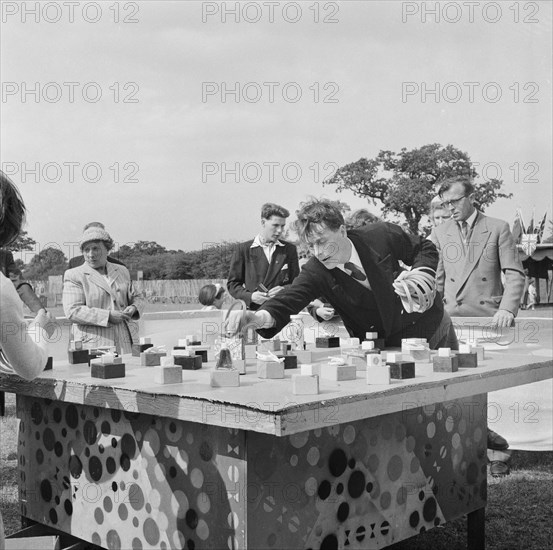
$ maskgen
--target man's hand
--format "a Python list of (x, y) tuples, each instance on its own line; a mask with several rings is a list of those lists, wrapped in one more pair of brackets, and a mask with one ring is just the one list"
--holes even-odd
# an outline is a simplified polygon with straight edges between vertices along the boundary
[(285, 288), (282, 286), (277, 286), (269, 290), (268, 295), (270, 298), (274, 296), (279, 292)]
[(240, 311), (231, 311), (228, 317), (224, 328), (225, 332), (230, 332), (233, 336), (240, 332), (246, 327), (253, 327), (254, 329), (261, 328), (264, 323), (263, 317), (259, 312), (249, 311), (244, 312)]
[(335, 313), (334, 308), (330, 307), (323, 306), (316, 309), (316, 315), (326, 321), (330, 320), (334, 315)]
[(514, 319), (514, 314), (507, 310), (499, 309), (493, 317), (491, 322), (492, 326), (496, 326), (500, 328), (504, 327), (508, 327), (512, 326)]
[(108, 318), (109, 323), (114, 324), (120, 324), (126, 321), (130, 321), (130, 316), (123, 311), (111, 310), (109, 313), (109, 320)]
[(261, 305), (269, 299), (269, 297), (267, 293), (262, 292), (258, 291), (254, 291), (251, 297), (251, 301), (259, 305)]

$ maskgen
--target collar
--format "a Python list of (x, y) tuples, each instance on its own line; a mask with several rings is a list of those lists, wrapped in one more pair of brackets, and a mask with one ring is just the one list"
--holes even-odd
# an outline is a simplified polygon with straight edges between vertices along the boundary
[(364, 268), (362, 264), (358, 253), (352, 241), (348, 237), (348, 240), (351, 246), (351, 253), (350, 257), (347, 261), (342, 264), (338, 264), (336, 267), (347, 273), (345, 267), (345, 263), (350, 262), (354, 263), (357, 266), (364, 272)]
[(250, 247), (250, 248), (261, 247), (267, 247), (269, 248), (274, 245), (279, 246), (284, 246), (284, 242), (283, 244), (280, 240), (278, 240), (274, 243), (263, 243), (261, 239), (261, 235), (258, 234), (253, 241)]
[[(476, 218), (478, 214), (478, 210), (475, 208), (472, 214), (465, 220), (462, 221), (468, 222), (467, 223), (469, 228), (472, 228), (475, 222)], [(460, 227), (461, 222), (457, 222)]]

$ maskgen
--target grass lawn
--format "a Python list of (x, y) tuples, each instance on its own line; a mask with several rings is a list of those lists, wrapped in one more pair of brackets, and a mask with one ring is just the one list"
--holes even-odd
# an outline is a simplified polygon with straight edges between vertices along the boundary
[[(513, 472), (510, 476), (500, 479), (488, 478), (488, 503), (486, 515), (487, 550), (544, 550), (553, 547), (553, 526), (551, 520), (553, 516), (553, 452), (532, 452), (514, 451), (512, 459)], [(16, 455), (17, 437), (17, 420), (15, 416), (15, 397), (8, 394), (6, 402), (7, 408), (7, 416), (0, 419), (0, 479), (2, 490), (0, 494), (0, 508), (3, 516), (7, 535), (20, 529), (17, 486), (18, 476)], [(466, 548), (466, 520), (462, 518), (435, 529), (413, 539), (401, 542), (391, 547), (395, 550), (453, 550)]]

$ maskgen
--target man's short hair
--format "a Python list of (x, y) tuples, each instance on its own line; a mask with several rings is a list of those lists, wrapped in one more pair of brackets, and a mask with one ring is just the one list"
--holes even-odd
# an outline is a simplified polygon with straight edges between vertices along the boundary
[(283, 207), (273, 203), (266, 203), (262, 205), (261, 214), (261, 219), (269, 219), (273, 216), (281, 217), (284, 218), (288, 218), (290, 214), (288, 210)]
[(455, 183), (459, 183), (463, 185), (465, 193), (465, 196), (469, 196), (470, 194), (474, 193), (475, 189), (472, 178), (467, 175), (460, 175), (452, 177), (446, 179), (442, 182), (438, 192), (439, 197), (442, 197), (443, 193), (447, 192)]
[(297, 219), (294, 223), (294, 229), (297, 233), (301, 241), (307, 242), (313, 233), (318, 233), (325, 228), (336, 231), (345, 224), (343, 216), (338, 207), (331, 201), (327, 199), (316, 199), (314, 198), (300, 204), (300, 208), (296, 213)]

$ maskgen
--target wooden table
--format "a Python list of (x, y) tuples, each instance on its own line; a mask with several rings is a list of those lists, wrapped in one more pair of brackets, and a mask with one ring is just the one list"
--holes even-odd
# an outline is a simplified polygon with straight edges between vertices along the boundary
[(290, 548), (381, 548), (467, 514), (470, 548), (484, 548), (484, 513), (486, 501), (486, 428), (487, 392), (553, 377), (552, 359), (513, 345), (506, 351), (490, 352), (479, 367), (450, 374), (433, 373), (431, 367), (418, 367), (415, 380), (396, 381), (390, 386), (367, 386), (362, 372), (354, 382), (322, 382), (319, 396), (293, 396), (289, 369), (284, 380), (259, 380), (250, 366), (239, 388), (210, 388), (208, 369), (184, 372), (184, 384), (161, 386), (154, 384), (151, 369), (128, 357), (126, 378), (108, 381), (91, 379), (88, 367), (59, 364), (31, 383), (14, 376), (0, 376), (0, 388), (18, 394), (21, 515), (109, 549)]

